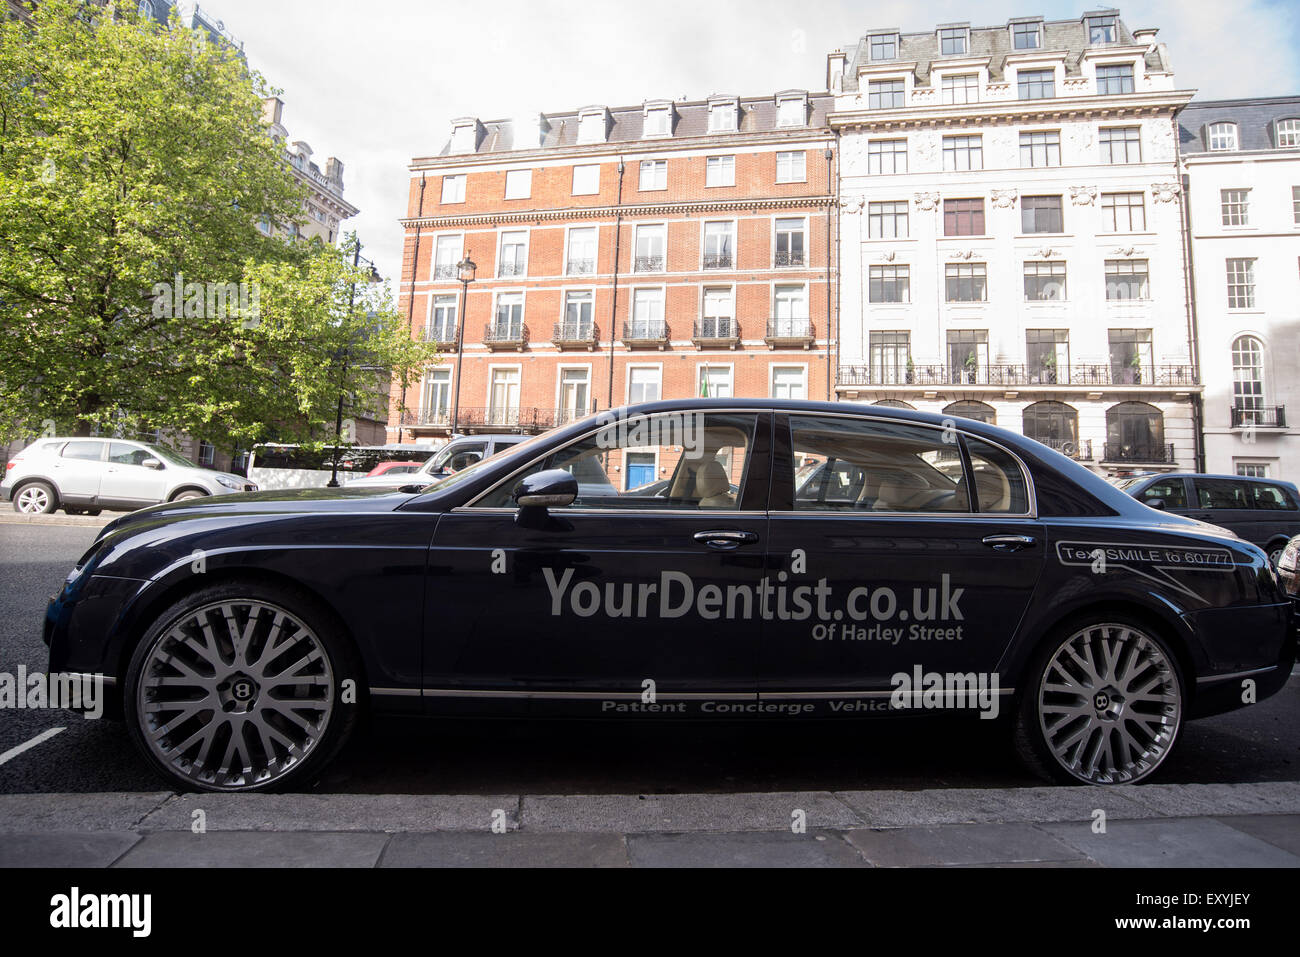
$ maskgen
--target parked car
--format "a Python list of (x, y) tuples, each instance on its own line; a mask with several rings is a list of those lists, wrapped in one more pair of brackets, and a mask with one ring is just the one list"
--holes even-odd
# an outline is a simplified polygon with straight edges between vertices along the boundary
[(381, 463), (365, 475), (366, 479), (384, 475), (408, 475), (418, 471), (424, 463), (420, 461), (395, 461)]
[(410, 485), (427, 485), (463, 469), (525, 440), (526, 436), (515, 434), (487, 434), (454, 438), (442, 447), (415, 472), (394, 474), (386, 473), (377, 475), (372, 472), (365, 477), (349, 483), (349, 488), (388, 488), (393, 489)]
[[(1187, 720), (1243, 707), (1241, 683), (1248, 676), (1260, 701), (1286, 684), (1295, 658), (1290, 604), (1261, 549), (1221, 529), (1144, 506), (1057, 451), (995, 426), (908, 410), (788, 400), (697, 399), (641, 405), (580, 420), (518, 444), (417, 490), (306, 489), (159, 505), (106, 525), (48, 606), (45, 623), (50, 672), (107, 675), (109, 701), (147, 762), (173, 786), (216, 792), (309, 786), (351, 734), (362, 712), (626, 718), (766, 718), (778, 720), (934, 714), (1009, 719), (1020, 756), (1038, 773), (1067, 783), (1135, 784), (1159, 772)], [(614, 490), (628, 456), (650, 455), (671, 477), (667, 495)], [(796, 468), (815, 463), (836, 475), (842, 462), (855, 494), (822, 495), (826, 483), (795, 485)], [(203, 575), (191, 568), (195, 549), (207, 555)]]
[(1278, 576), (1283, 585), (1283, 590), (1291, 599), (1296, 606), (1296, 625), (1300, 628), (1300, 534), (1289, 541), (1283, 550), (1277, 565)]
[(1194, 473), (1166, 473), (1132, 479), (1119, 485), (1122, 490), (1148, 506), (1197, 519), (1225, 528), (1265, 550), (1276, 569), (1284, 546), (1289, 538), (1300, 533), (1300, 495), (1295, 484), (1274, 479)]
[(15, 511), (27, 513), (49, 513), (61, 507), (68, 513), (98, 515), (103, 509), (131, 510), (164, 502), (258, 490), (256, 485), (236, 475), (202, 468), (167, 447), (130, 440), (105, 438), (48, 438), (37, 440), (9, 461), (0, 489), (0, 501), (12, 501)]

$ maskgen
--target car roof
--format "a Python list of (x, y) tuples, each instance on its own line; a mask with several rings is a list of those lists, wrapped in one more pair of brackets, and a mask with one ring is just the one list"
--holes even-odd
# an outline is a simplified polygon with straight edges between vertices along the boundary
[(1196, 478), (1272, 484), (1296, 488), (1295, 483), (1286, 480), (1264, 477), (1248, 476), (1220, 473), (1170, 472), (1166, 473), (1146, 475), (1134, 477), (1141, 481), (1149, 479), (1174, 478)]

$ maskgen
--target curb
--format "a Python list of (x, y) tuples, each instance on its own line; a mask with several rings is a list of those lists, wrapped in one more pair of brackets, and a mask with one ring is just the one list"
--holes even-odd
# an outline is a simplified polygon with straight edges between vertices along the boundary
[(127, 513), (114, 512), (104, 513), (99, 516), (68, 515), (60, 513), (38, 514), (32, 515), (0, 510), (0, 524), (54, 525), (67, 526), (100, 527)]

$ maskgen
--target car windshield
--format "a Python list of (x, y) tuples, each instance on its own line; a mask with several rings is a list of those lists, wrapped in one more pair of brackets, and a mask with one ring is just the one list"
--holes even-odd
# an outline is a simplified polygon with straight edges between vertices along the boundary
[(146, 445), (150, 452), (160, 459), (171, 464), (182, 467), (195, 468), (199, 468), (196, 464), (175, 452), (156, 445)]
[[(548, 437), (546, 432), (516, 444), (506, 446), (493, 455), (482, 458), (448, 476), (440, 478), (425, 486), (423, 490), (430, 490), (436, 487), (441, 491), (467, 480), (479, 472), (488, 463), (494, 464), (497, 457), (506, 452), (512, 452), (522, 449), (530, 449), (539, 444)], [(427, 468), (418, 476), (412, 476), (413, 479), (421, 477), (431, 469)]]

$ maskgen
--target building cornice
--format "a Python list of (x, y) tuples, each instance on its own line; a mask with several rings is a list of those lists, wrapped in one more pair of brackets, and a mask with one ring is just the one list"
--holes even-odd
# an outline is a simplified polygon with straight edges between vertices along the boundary
[(1038, 121), (1085, 117), (1135, 116), (1145, 114), (1176, 113), (1191, 101), (1196, 91), (1171, 91), (1099, 96), (1063, 97), (1047, 99), (987, 101), (972, 104), (932, 106), (886, 110), (847, 110), (833, 112), (827, 116), (832, 129), (893, 129), (957, 124)]
[(402, 218), (398, 222), (406, 228), (438, 229), (501, 224), (521, 224), (576, 220), (610, 219), (618, 215), (641, 218), (674, 215), (696, 215), (749, 210), (782, 210), (830, 207), (835, 201), (829, 194), (796, 197), (719, 200), (706, 202), (684, 202), (613, 206), (609, 205), (548, 210), (508, 212), (498, 211), (457, 216), (434, 216)]

